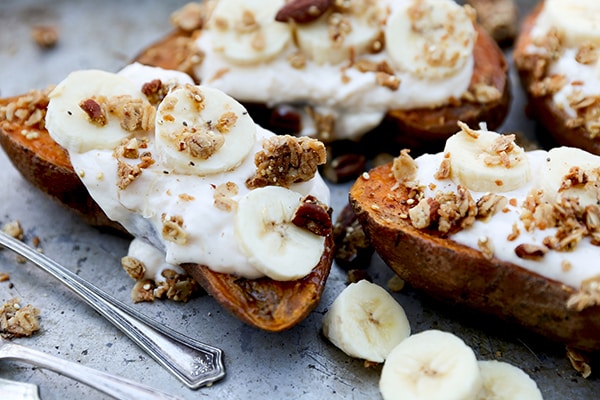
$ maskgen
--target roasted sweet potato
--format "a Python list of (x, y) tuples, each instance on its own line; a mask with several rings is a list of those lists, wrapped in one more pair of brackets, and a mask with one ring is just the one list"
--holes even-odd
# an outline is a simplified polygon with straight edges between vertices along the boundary
[(552, 340), (586, 351), (595, 352), (600, 351), (600, 306), (596, 305), (578, 311), (567, 308), (567, 300), (577, 289), (535, 274), (517, 265), (492, 258), (485, 258), (481, 252), (444, 237), (436, 230), (414, 228), (410, 221), (400, 215), (407, 214), (410, 202), (406, 202), (409, 191), (406, 186), (398, 183), (391, 171), (391, 163), (369, 171), (368, 179), (360, 177), (351, 188), (349, 196), (351, 205), (376, 250), (389, 267), (413, 287), (435, 298), (451, 304), (469, 308), (521, 326)]
[(518, 37), (516, 41), (513, 55), (521, 83), (527, 95), (529, 108), (532, 117), (541, 124), (549, 135), (552, 142), (562, 145), (581, 148), (595, 154), (600, 154), (600, 136), (587, 129), (585, 124), (573, 124), (573, 118), (553, 101), (552, 90), (548, 90), (540, 94), (535, 85), (540, 85), (544, 79), (549, 77), (546, 66), (547, 62), (538, 55), (528, 54), (527, 49), (532, 43), (531, 33), (535, 25), (536, 20), (542, 11), (544, 3), (542, 0), (524, 20)]
[[(510, 85), (508, 74), (508, 65), (504, 55), (496, 43), (480, 26), (476, 25), (477, 39), (474, 49), (475, 63), (470, 92), (474, 92), (477, 85), (485, 85), (493, 87), (501, 94), (500, 98), (491, 101), (456, 99), (449, 104), (435, 108), (424, 108), (405, 110), (390, 110), (380, 125), (362, 138), (362, 150), (370, 155), (389, 149), (390, 144), (398, 148), (410, 147), (415, 151), (440, 149), (447, 138), (454, 133), (457, 121), (462, 121), (473, 126), (485, 121), (490, 129), (494, 129), (501, 125), (508, 112), (511, 98)], [(181, 70), (188, 73), (198, 81), (198, 77), (194, 76), (193, 67), (191, 62), (194, 37), (202, 33), (200, 28), (193, 32), (177, 30), (140, 52), (135, 61), (148, 65)], [(277, 133), (293, 134), (299, 131), (299, 117), (283, 116), (277, 106), (271, 108), (264, 104), (243, 102), (258, 124)]]
[[(32, 92), (21, 96), (0, 100), (0, 106), (18, 102), (29, 111), (26, 117), (13, 115), (11, 111), (0, 116), (0, 144), (15, 167), (27, 181), (62, 204), (79, 214), (85, 222), (94, 226), (106, 228), (126, 234), (124, 228), (117, 223), (109, 219), (91, 197), (75, 172), (69, 160), (68, 153), (52, 139), (44, 127), (43, 116), (48, 103), (45, 95), (40, 92)], [(215, 272), (206, 266), (191, 264), (182, 265), (186, 272), (197, 280), (209, 294), (213, 296), (223, 307), (249, 325), (268, 331), (281, 331), (292, 327), (304, 319), (318, 304), (330, 270), (333, 258), (333, 239), (330, 233), (325, 242), (324, 251), (320, 260), (311, 273), (303, 279), (287, 282), (276, 281), (266, 278), (250, 280)], [(29, 119), (38, 109), (43, 118)]]

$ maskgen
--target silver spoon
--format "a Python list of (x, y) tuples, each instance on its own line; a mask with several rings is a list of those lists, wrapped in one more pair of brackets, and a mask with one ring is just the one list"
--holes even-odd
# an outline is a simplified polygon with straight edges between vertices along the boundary
[[(98, 370), (90, 368), (76, 362), (68, 361), (28, 347), (4, 341), (0, 337), (0, 359), (6, 359), (24, 362), (54, 371), (60, 374), (71, 378), (120, 400), (142, 399), (153, 400), (176, 400), (180, 398), (162, 392), (148, 386), (114, 375)], [(18, 398), (39, 399), (36, 386), (23, 384), (17, 387), (14, 383), (7, 387), (2, 388), (3, 398), (16, 398), (16, 388), (22, 397)], [(3, 381), (5, 386), (7, 381)], [(10, 391), (11, 387), (15, 390)]]
[(6, 247), (25, 258), (51, 275), (77, 294), (89, 305), (110, 322), (118, 328), (159, 363), (191, 389), (197, 389), (205, 385), (209, 385), (225, 376), (225, 370), (223, 362), (223, 353), (221, 349), (208, 345), (186, 336), (159, 323), (124, 304), (78, 276), (64, 267), (20, 241), (0, 230), (0, 244)]

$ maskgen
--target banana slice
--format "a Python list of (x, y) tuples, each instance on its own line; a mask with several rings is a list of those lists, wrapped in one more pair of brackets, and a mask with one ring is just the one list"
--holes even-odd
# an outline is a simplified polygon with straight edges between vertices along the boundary
[(529, 162), (524, 149), (514, 144), (514, 135), (502, 135), (495, 132), (484, 130), (473, 130), (461, 123), (461, 130), (446, 141), (444, 152), (449, 155), (450, 165), (450, 178), (456, 183), (465, 186), (471, 190), (479, 192), (505, 192), (517, 189), (529, 181), (531, 175)]
[(391, 351), (383, 366), (379, 383), (379, 388), (384, 400), (400, 399), (405, 400), (417, 399), (440, 400), (452, 400), (475, 399), (482, 387), (482, 380), (476, 357), (472, 349), (456, 336), (450, 333), (437, 330), (428, 330), (408, 337), (404, 340)]
[(155, 135), (157, 151), (162, 162), (177, 173), (205, 175), (226, 171), (235, 168), (248, 156), (254, 145), (256, 132), (256, 125), (243, 106), (232, 98), (219, 90), (202, 86), (186, 85), (170, 92), (159, 105), (157, 112)]
[(483, 386), (476, 400), (542, 400), (543, 397), (535, 381), (521, 369), (508, 363), (494, 360), (478, 361), (483, 382)]
[(376, 41), (380, 38), (381, 30), (382, 11), (377, 4), (363, 0), (352, 0), (342, 9), (336, 9), (329, 11), (313, 22), (296, 26), (296, 37), (298, 46), (308, 58), (318, 64), (338, 64), (349, 60), (353, 57), (369, 52)]
[(325, 237), (317, 235), (292, 223), (293, 216), (296, 210), (301, 203), (301, 194), (285, 188), (276, 186), (268, 186), (252, 190), (239, 200), (236, 213), (234, 229), (241, 248), (248, 255), (250, 264), (270, 278), (281, 281), (294, 280), (307, 276), (319, 262), (324, 249)]
[(63, 147), (72, 152), (84, 152), (94, 149), (112, 149), (133, 133), (121, 127), (121, 121), (109, 113), (102, 112), (105, 123), (93, 123), (89, 113), (85, 111), (80, 104), (85, 101), (94, 98), (110, 98), (120, 96), (128, 96), (145, 104), (149, 105), (148, 100), (130, 80), (117, 74), (96, 70), (81, 70), (70, 73), (50, 94), (50, 101), (47, 109), (46, 120), (46, 126), (52, 138)]
[[(580, 205), (585, 206), (598, 204), (600, 197), (600, 157), (577, 148), (565, 147), (558, 147), (550, 150), (539, 174), (540, 178), (540, 185), (545, 197), (550, 201), (557, 201), (561, 198), (572, 197), (578, 197)], [(570, 170), (576, 166), (578, 170)]]
[(476, 37), (476, 33), (472, 22), (466, 10), (451, 0), (412, 0), (396, 5), (386, 24), (385, 33), (386, 48), (390, 58), (397, 68), (421, 78), (430, 79), (440, 79), (454, 75), (464, 67), (471, 58)]
[(383, 288), (366, 280), (362, 280), (357, 283), (352, 283), (340, 293), (324, 316), (322, 322), (323, 333), (334, 345), (350, 356), (374, 362), (382, 363), (393, 348), (410, 335), (410, 325), (404, 310), (398, 302)]
[(600, 45), (600, 3), (596, 0), (545, 0), (544, 4), (543, 17), (547, 25), (556, 27), (564, 35), (565, 45), (572, 47), (577, 47), (586, 42), (591, 42)]
[(283, 51), (291, 41), (292, 35), (288, 24), (275, 21), (275, 16), (280, 8), (285, 4), (285, 0), (219, 0), (215, 7), (208, 23), (211, 34), (212, 43), (215, 50), (222, 53), (224, 57), (235, 63), (242, 64), (254, 64), (270, 60)]

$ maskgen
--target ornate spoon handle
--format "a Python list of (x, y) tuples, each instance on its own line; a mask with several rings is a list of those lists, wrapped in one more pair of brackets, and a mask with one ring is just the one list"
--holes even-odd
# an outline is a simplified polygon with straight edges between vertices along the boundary
[[(58, 373), (76, 380), (120, 400), (142, 399), (153, 400), (176, 400), (180, 398), (167, 394), (145, 385), (114, 375), (87, 367), (81, 364), (65, 360), (21, 345), (9, 343), (5, 343), (0, 348), (0, 358), (26, 362), (30, 364), (49, 369)], [(30, 392), (31, 398), (39, 399), (36, 389), (34, 398)]]
[(153, 320), (109, 295), (46, 256), (36, 251), (22, 242), (0, 231), (0, 244), (8, 248), (27, 259), (51, 275), (76, 293), (89, 305), (118, 328), (159, 363), (191, 389), (195, 389), (214, 382), (224, 377), (223, 350), (203, 343), (179, 333)]

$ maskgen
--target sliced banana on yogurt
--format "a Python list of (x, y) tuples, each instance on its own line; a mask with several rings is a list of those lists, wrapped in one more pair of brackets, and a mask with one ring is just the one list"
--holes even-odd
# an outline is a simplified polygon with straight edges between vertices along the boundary
[(384, 400), (400, 399), (407, 400), (416, 399), (441, 400), (452, 400), (475, 399), (482, 387), (482, 379), (476, 357), (472, 349), (464, 343), (462, 339), (450, 333), (438, 330), (427, 330), (408, 337), (395, 347), (388, 356), (383, 366), (380, 378), (379, 387)]
[(317, 235), (304, 228), (297, 226), (292, 222), (296, 210), (301, 205), (302, 195), (289, 189), (277, 186), (267, 186), (252, 190), (240, 199), (237, 208), (234, 227), (236, 236), (242, 250), (248, 256), (250, 264), (270, 278), (281, 281), (296, 280), (309, 274), (313, 268), (317, 266), (324, 250), (325, 237)]
[(426, 79), (439, 79), (449, 77), (454, 75), (463, 68), (471, 57), (476, 37), (476, 33), (469, 15), (465, 9), (451, 0), (410, 0), (394, 6), (393, 13), (389, 16), (385, 30), (385, 39), (387, 52), (395, 67), (418, 77)]
[(461, 123), (462, 130), (450, 137), (446, 142), (444, 151), (450, 162), (450, 177), (455, 183), (463, 185), (471, 190), (479, 192), (506, 192), (517, 189), (527, 183), (531, 177), (530, 165), (524, 149), (514, 143), (514, 135), (502, 135), (495, 132), (484, 130), (474, 130)]
[(292, 37), (291, 31), (286, 23), (276, 22), (275, 17), (280, 8), (285, 4), (285, 0), (219, 0), (212, 13), (208, 23), (212, 40), (213, 48), (233, 63), (242, 64), (254, 64), (270, 60), (282, 52), (291, 41)]
[(307, 57), (318, 64), (338, 64), (346, 61), (350, 61), (352, 57), (368, 52), (379, 38), (382, 30), (381, 22), (383, 14), (378, 5), (365, 0), (351, 0), (342, 10), (332, 9), (313, 22), (296, 26), (296, 37), (298, 46)]
[(596, 0), (544, 0), (544, 8), (541, 16), (543, 21), (549, 26), (555, 26), (564, 36), (565, 44), (570, 47), (577, 47), (586, 42), (590, 42), (600, 46), (600, 2)]
[(558, 147), (549, 150), (545, 161), (539, 174), (540, 178), (540, 187), (544, 192), (544, 196), (550, 201), (556, 201), (562, 198), (572, 197), (577, 198), (581, 206), (596, 205), (600, 202), (600, 156), (595, 155), (577, 148), (567, 147)]
[(374, 362), (382, 363), (394, 347), (410, 335), (410, 325), (405, 312), (401, 305), (382, 287), (366, 280), (362, 280), (348, 286), (340, 293), (324, 316), (322, 322), (323, 334), (337, 347), (350, 356)]
[(158, 156), (165, 166), (178, 173), (186, 174), (207, 175), (229, 170), (239, 166), (252, 150), (256, 134), (256, 125), (244, 107), (235, 100), (221, 91), (213, 88), (188, 84), (171, 91), (160, 103), (156, 115), (155, 142)]
[(53, 140), (69, 151), (78, 152), (84, 152), (94, 149), (111, 149), (120, 144), (122, 140), (133, 134), (132, 130), (123, 128), (123, 119), (119, 117), (118, 109), (111, 113), (109, 103), (117, 99), (126, 99), (124, 103), (131, 104), (136, 103), (145, 110), (149, 111), (153, 120), (154, 115), (146, 96), (127, 78), (116, 74), (98, 70), (81, 70), (70, 73), (62, 82), (61, 81), (49, 95), (50, 99), (46, 116), (46, 126)]

